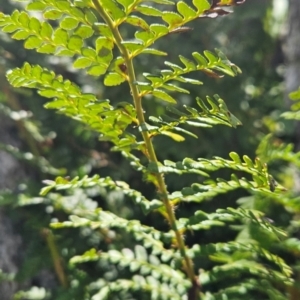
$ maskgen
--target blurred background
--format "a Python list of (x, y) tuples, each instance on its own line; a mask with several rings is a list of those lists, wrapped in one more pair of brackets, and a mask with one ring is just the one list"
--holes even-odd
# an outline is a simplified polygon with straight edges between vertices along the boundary
[[(97, 174), (128, 182), (132, 188), (140, 191), (150, 199), (155, 197), (155, 191), (141, 179), (141, 174), (133, 170), (119, 153), (110, 151), (112, 145), (107, 142), (101, 142), (97, 133), (91, 131), (82, 124), (43, 107), (46, 101), (33, 90), (15, 89), (8, 84), (5, 75), (9, 69), (22, 66), (25, 61), (47, 67), (82, 86), (84, 91), (95, 93), (99, 99), (108, 98), (113, 103), (128, 101), (128, 87), (124, 84), (117, 88), (106, 88), (100, 80), (87, 76), (82, 72), (75, 72), (68, 58), (48, 57), (31, 50), (24, 50), (22, 41), (12, 40), (7, 34), (0, 32), (0, 260), (0, 299), (29, 299), (25, 291), (33, 291), (38, 299), (90, 299), (88, 285), (101, 277), (100, 266), (87, 264), (80, 268), (69, 267), (68, 261), (73, 255), (82, 253), (92, 247), (104, 249), (110, 244), (98, 233), (79, 229), (52, 231), (48, 230), (51, 220), (66, 220), (73, 208), (82, 205), (87, 209), (96, 204), (127, 218), (137, 218), (146, 224), (163, 228), (167, 225), (163, 220), (158, 225), (157, 216), (143, 216), (138, 208), (121, 194), (103, 189), (86, 191), (78, 189), (70, 195), (52, 194), (46, 198), (38, 197), (44, 179), (53, 179), (58, 175), (71, 177)], [(196, 30), (170, 36), (154, 45), (158, 49), (170, 52), (167, 61), (179, 62), (178, 54), (190, 57), (193, 51), (212, 50), (216, 48), (222, 50), (231, 61), (240, 67), (243, 73), (237, 77), (211, 78), (202, 73), (193, 74), (194, 78), (203, 81), (204, 86), (190, 86), (190, 95), (180, 95), (177, 99), (180, 104), (195, 105), (195, 97), (217, 94), (224, 99), (232, 113), (242, 121), (243, 125), (237, 128), (217, 127), (210, 129), (195, 128), (193, 132), (199, 136), (198, 140), (188, 137), (184, 143), (177, 143), (171, 139), (158, 137), (155, 142), (160, 159), (181, 160), (186, 157), (194, 158), (220, 156), (227, 158), (231, 150), (254, 158), (259, 144), (267, 134), (272, 133), (276, 143), (293, 143), (296, 150), (300, 150), (300, 133), (298, 124), (280, 119), (280, 114), (291, 106), (288, 94), (300, 87), (300, 0), (248, 0), (243, 5), (235, 7), (232, 14), (214, 19), (200, 19), (191, 24)], [(201, 204), (201, 209), (210, 212), (217, 208), (240, 205), (248, 199), (247, 205), (259, 206), (279, 226), (289, 228), (291, 219), (298, 219), (297, 212), (286, 209), (275, 201), (256, 202), (242, 189), (228, 195), (221, 196)], [(269, 165), (276, 180), (291, 189), (296, 196), (300, 191), (298, 170), (293, 166), (279, 162)], [(164, 65), (162, 57), (142, 56), (136, 60), (137, 72), (155, 72)], [(235, 239), (236, 231), (216, 230), (201, 233), (201, 242), (205, 243)], [(182, 178), (168, 176), (167, 181), (170, 193), (193, 183), (193, 175)], [(144, 101), (146, 115), (160, 115), (164, 108), (159, 102)], [(21, 7), (19, 2), (0, 0), (0, 11), (7, 14)], [(298, 253), (285, 253), (287, 261), (298, 269)], [(187, 216), (194, 207), (186, 205), (177, 210), (180, 217)], [(205, 269), (212, 267), (209, 260), (198, 267)], [(193, 243), (199, 236), (186, 237)], [(216, 175), (228, 178), (229, 174), (225, 172)], [(293, 228), (291, 235), (297, 237), (297, 229)], [(296, 290), (294, 299), (300, 299), (300, 294)], [(123, 34), (133, 34), (124, 30)], [(218, 286), (209, 288), (218, 290)]]

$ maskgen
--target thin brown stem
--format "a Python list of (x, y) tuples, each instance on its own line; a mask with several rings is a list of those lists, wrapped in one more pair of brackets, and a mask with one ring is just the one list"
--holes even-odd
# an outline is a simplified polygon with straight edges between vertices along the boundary
[(68, 283), (62, 264), (61, 258), (58, 251), (57, 247), (55, 243), (54, 237), (52, 233), (49, 229), (43, 229), (42, 233), (44, 236), (46, 240), (48, 247), (50, 251), (54, 266), (55, 272), (61, 285), (65, 288), (69, 287), (68, 286)]

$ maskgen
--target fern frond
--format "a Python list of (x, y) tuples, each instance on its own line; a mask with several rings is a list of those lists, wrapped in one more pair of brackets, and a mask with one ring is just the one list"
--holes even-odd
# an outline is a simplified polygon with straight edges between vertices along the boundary
[(150, 82), (136, 82), (141, 91), (141, 96), (144, 96), (148, 94), (153, 94), (155, 97), (158, 92), (162, 93), (165, 90), (172, 90), (185, 93), (189, 91), (168, 83), (170, 81), (176, 81), (194, 84), (203, 84), (200, 81), (184, 77), (183, 75), (196, 71), (201, 71), (210, 76), (220, 77), (215, 71), (223, 73), (232, 76), (236, 76), (240, 72), (241, 72), (239, 68), (231, 62), (228, 59), (221, 51), (216, 49), (216, 54), (209, 51), (204, 51), (204, 56), (197, 52), (192, 53), (194, 61), (191, 60), (182, 56), (179, 57), (184, 66), (184, 67), (168, 62), (164, 63), (171, 69), (160, 70), (161, 74), (159, 76), (154, 74), (146, 73), (142, 74)]
[(300, 197), (293, 194), (293, 191), (282, 193), (270, 193), (266, 191), (261, 192), (261, 190), (256, 193), (257, 192), (253, 192), (253, 195), (248, 198), (246, 203), (243, 198), (238, 200), (239, 204), (244, 204), (246, 208), (252, 201), (252, 204), (255, 199), (260, 199), (260, 201), (268, 201), (270, 200), (280, 204), (286, 208), (290, 211), (296, 212), (300, 212)]
[[(128, 23), (144, 29), (143, 31), (137, 31), (135, 34), (136, 41), (125, 41), (124, 45), (131, 53), (131, 57), (134, 57), (146, 51), (158, 39), (170, 33), (175, 29), (179, 28), (191, 21), (196, 19), (202, 15), (204, 11), (210, 7), (210, 4), (205, 0), (201, 0), (194, 3), (196, 10), (195, 10), (182, 1), (177, 2), (176, 5), (178, 12), (161, 11), (154, 7), (148, 5), (144, 5), (142, 1), (135, 1), (128, 6), (127, 7), (127, 12), (123, 14), (123, 20), (120, 18), (113, 20), (118, 27), (126, 18), (125, 16), (135, 11), (146, 16), (152, 16), (159, 17), (168, 24), (168, 26), (161, 24), (152, 24), (149, 26), (142, 18), (132, 15)], [(166, 4), (174, 4), (176, 3), (173, 1), (160, 1), (157, 3)], [(153, 54), (158, 54), (154, 52)]]
[(230, 152), (229, 156), (233, 160), (227, 160), (223, 158), (219, 157), (215, 157), (212, 160), (202, 159), (201, 158), (196, 161), (188, 158), (182, 161), (183, 165), (189, 168), (197, 168), (209, 171), (215, 171), (222, 168), (227, 168), (232, 169), (238, 171), (242, 171), (250, 174), (264, 177), (266, 181), (268, 175), (267, 172), (267, 164), (262, 164), (260, 160), (256, 158), (254, 163), (247, 155), (243, 155), (243, 161), (238, 154), (234, 152)]
[(140, 245), (136, 245), (134, 251), (130, 249), (126, 248), (121, 251), (115, 250), (109, 250), (107, 253), (100, 251), (97, 253), (95, 249), (90, 250), (82, 255), (71, 258), (70, 263), (75, 264), (91, 261), (105, 260), (118, 265), (122, 267), (128, 267), (131, 272), (138, 272), (145, 276), (150, 275), (155, 276), (155, 278), (160, 279), (164, 282), (169, 283), (173, 285), (181, 284), (184, 286), (189, 286), (189, 281), (185, 278), (184, 273), (169, 266), (161, 263), (158, 257), (152, 254), (148, 256), (146, 249)]
[(202, 211), (196, 211), (192, 217), (186, 218), (182, 218), (178, 220), (178, 227), (184, 232), (187, 230), (205, 230), (209, 229), (213, 226), (224, 226), (228, 222), (232, 222), (236, 220), (259, 227), (264, 230), (272, 234), (277, 240), (287, 236), (286, 232), (277, 227), (272, 225), (268, 220), (264, 218), (264, 214), (262, 212), (254, 210), (238, 208), (239, 209), (230, 208), (225, 209), (219, 209), (214, 213), (208, 214)]
[(212, 270), (207, 272), (200, 275), (200, 279), (203, 284), (207, 282), (218, 282), (218, 281), (230, 278), (230, 276), (234, 276), (237, 274), (251, 274), (267, 280), (286, 283), (287, 284), (291, 284), (291, 279), (290, 279), (280, 272), (274, 270), (268, 269), (262, 264), (252, 261), (243, 259), (241, 260), (235, 261), (228, 264), (223, 265), (214, 267)]
[[(227, 263), (228, 268), (230, 268), (230, 263), (237, 261), (238, 263), (241, 259), (241, 256), (236, 256), (236, 258), (232, 255), (228, 255), (236, 252), (245, 254), (243, 258), (248, 258), (249, 260), (245, 262), (246, 264), (251, 263), (251, 257), (253, 259), (257, 257), (260, 257), (269, 262), (278, 269), (282, 273), (275, 273), (286, 281), (290, 281), (290, 278), (293, 272), (290, 266), (286, 264), (284, 260), (278, 256), (273, 254), (267, 250), (257, 245), (254, 241), (248, 240), (243, 243), (235, 242), (221, 243), (202, 245), (194, 245), (187, 251), (190, 257), (204, 256), (202, 255), (209, 256), (213, 260), (223, 263)], [(209, 278), (202, 278), (201, 282), (204, 284)], [(269, 269), (265, 269), (265, 273), (268, 273)], [(235, 275), (235, 272), (231, 273)], [(200, 277), (202, 276), (200, 273)]]
[(261, 163), (258, 158), (253, 162), (249, 157), (244, 155), (243, 157), (244, 163), (237, 153), (231, 152), (230, 156), (233, 160), (228, 160), (218, 157), (211, 160), (201, 158), (197, 161), (187, 158), (182, 161), (176, 163), (168, 160), (164, 161), (164, 165), (150, 163), (148, 167), (148, 172), (155, 172), (167, 174), (172, 173), (182, 174), (187, 173), (195, 173), (203, 176), (208, 177), (208, 172), (215, 171), (224, 168), (232, 169), (238, 171), (242, 171), (251, 175), (252, 175), (253, 182), (245, 178), (239, 178), (234, 174), (231, 175), (231, 180), (226, 180), (219, 178), (215, 181), (210, 179), (205, 181), (203, 184), (199, 183), (194, 183), (192, 185), (170, 195), (170, 199), (176, 202), (181, 201), (194, 201), (199, 202), (223, 193), (239, 188), (244, 188), (254, 192), (261, 193), (266, 196), (271, 196), (275, 190), (279, 192), (283, 189), (279, 185), (275, 187), (271, 186), (271, 177), (268, 173), (266, 165)]
[(143, 291), (143, 292), (151, 295), (151, 299), (172, 300), (180, 300), (185, 299), (184, 294), (186, 293), (186, 289), (181, 283), (177, 286), (172, 286), (165, 283), (162, 283), (153, 276), (146, 276), (134, 275), (131, 280), (125, 279), (118, 279), (113, 282), (105, 282), (99, 292), (92, 297), (92, 300), (101, 300), (110, 299), (109, 297), (113, 294), (117, 293), (118, 294), (122, 291)]
[(246, 180), (245, 178), (240, 179), (234, 178), (234, 180), (230, 180), (226, 181), (223, 179), (219, 179), (219, 181), (209, 180), (205, 181), (204, 184), (196, 183), (192, 184), (191, 187), (184, 187), (181, 191), (177, 191), (171, 194), (169, 198), (176, 203), (181, 202), (201, 202), (212, 198), (218, 195), (227, 193), (231, 191), (235, 190), (239, 188), (244, 188), (251, 191), (256, 192), (262, 191), (265, 192), (269, 192), (264, 188), (258, 187), (255, 182)]
[(272, 284), (269, 280), (262, 279), (258, 280), (253, 278), (241, 281), (238, 283), (223, 289), (213, 294), (207, 292), (203, 295), (201, 299), (206, 300), (222, 300), (226, 297), (231, 300), (238, 300), (242, 299), (249, 300), (253, 300), (253, 295), (250, 295), (252, 291), (257, 293), (258, 292), (269, 297), (268, 299), (285, 300), (287, 299), (285, 295), (278, 290)]
[[(198, 1), (193, 1), (194, 7), (189, 6), (186, 2), (180, 1), (176, 3), (177, 12), (173, 11), (161, 11), (154, 7), (148, 6), (143, 4), (143, 1), (132, 1), (130, 4), (121, 2), (121, 6), (125, 7), (123, 11), (118, 8), (112, 8), (107, 12), (112, 18), (116, 26), (119, 26), (122, 22), (126, 22), (132, 25), (139, 27), (144, 30), (135, 32), (135, 40), (124, 41), (124, 45), (130, 52), (132, 58), (142, 53), (147, 53), (159, 55), (165, 55), (149, 48), (158, 39), (179, 29), (188, 23), (204, 15), (205, 11), (211, 7), (210, 3), (206, 0), (200, 0)], [(150, 27), (144, 19), (135, 15), (131, 15), (131, 12), (135, 12), (135, 11), (144, 15), (149, 16), (160, 17), (168, 25), (158, 24), (151, 24)], [(154, 1), (161, 4), (176, 4), (172, 1), (167, 1)], [(205, 54), (209, 60), (212, 58), (214, 59), (214, 55), (211, 56), (208, 50)], [(112, 17), (112, 10), (119, 13)], [(181, 56), (181, 60), (187, 62), (188, 60)], [(207, 71), (211, 74), (213, 72)]]
[[(169, 160), (165, 160), (163, 165), (157, 167), (156, 171), (163, 173), (169, 173), (178, 172), (182, 171), (182, 173), (197, 173), (199, 169), (207, 172), (216, 171), (223, 168), (226, 168), (238, 171), (242, 171), (251, 175), (261, 177), (262, 182), (260, 186), (265, 186), (268, 182), (268, 176), (267, 165), (262, 163), (258, 157), (253, 161), (246, 155), (243, 156), (243, 161), (238, 154), (234, 152), (230, 152), (229, 156), (233, 160), (229, 160), (219, 157), (215, 157), (211, 160), (202, 158), (200, 158), (196, 161), (190, 158), (186, 158), (181, 162), (176, 163)], [(152, 169), (150, 169), (150, 171), (155, 171)], [(151, 165), (151, 168), (155, 167)]]
[[(120, 103), (119, 107), (114, 108), (110, 105), (108, 100), (98, 101), (94, 94), (82, 93), (78, 86), (68, 80), (64, 80), (61, 75), (57, 75), (53, 72), (39, 66), (35, 66), (25, 63), (23, 67), (12, 70), (7, 73), (8, 81), (15, 87), (20, 87), (33, 88), (37, 89), (39, 94), (47, 98), (55, 98), (44, 106), (50, 109), (57, 109), (59, 112), (78, 120), (88, 125), (93, 129), (105, 135), (106, 139), (110, 140), (117, 144), (119, 141), (118, 137), (123, 134), (128, 125), (136, 121), (136, 115), (135, 110), (131, 104), (127, 103)], [(131, 137), (131, 142), (133, 145), (133, 136), (127, 134), (127, 138)]]
[(99, 186), (123, 192), (128, 197), (133, 199), (135, 203), (140, 205), (145, 212), (146, 213), (153, 210), (155, 208), (162, 205), (162, 202), (158, 200), (152, 200), (151, 202), (144, 197), (141, 193), (135, 190), (129, 188), (128, 184), (124, 182), (120, 181), (115, 181), (108, 177), (104, 178), (100, 178), (97, 174), (92, 177), (85, 176), (81, 179), (76, 177), (70, 181), (61, 177), (59, 177), (54, 181), (47, 180), (43, 182), (48, 185), (41, 190), (40, 195), (44, 196), (52, 190), (54, 189), (59, 190), (66, 190), (72, 188), (74, 189), (79, 188), (86, 188), (95, 186)]
[[(151, 16), (160, 17), (168, 25), (156, 24), (148, 25), (141, 17), (131, 23), (140, 27), (145, 31), (139, 31), (135, 33), (136, 41), (128, 41), (124, 43), (125, 47), (131, 52), (131, 56), (134, 57), (138, 55), (144, 51), (158, 39), (166, 35), (171, 33), (177, 29), (182, 27), (186, 24), (204, 15), (206, 10), (210, 10), (211, 6), (207, 0), (200, 0), (198, 1), (193, 1), (194, 7), (189, 6), (186, 2), (182, 1), (176, 2), (176, 8), (177, 12), (173, 11), (161, 11), (155, 8), (141, 4), (142, 5), (137, 5), (138, 2), (143, 3), (142, 1), (135, 1), (135, 11), (136, 11), (147, 16)], [(209, 60), (215, 58), (213, 54), (212, 55), (207, 51), (205, 54)], [(180, 58), (184, 64), (189, 61), (182, 56)], [(118, 19), (115, 24), (121, 24)], [(132, 7), (128, 9), (133, 11)], [(198, 56), (198, 52), (194, 55)], [(207, 71), (211, 74), (213, 72)], [(203, 62), (202, 58), (199, 59)]]
[[(43, 17), (47, 19), (55, 20), (59, 19), (63, 17), (72, 17), (73, 19), (78, 21), (85, 25), (92, 26), (97, 19), (94, 13), (91, 12), (91, 10), (86, 10), (86, 8), (92, 8), (92, 2), (88, 0), (76, 1), (66, 1), (44, 0), (32, 0), (26, 7), (26, 11), (38, 11), (43, 12)], [(26, 0), (22, 2), (30, 2)]]
[(218, 213), (214, 213), (208, 214), (203, 211), (197, 210), (194, 214), (194, 215), (188, 218), (182, 218), (178, 219), (178, 229), (182, 232), (189, 231), (189, 230), (193, 231), (200, 230), (207, 230), (214, 226), (224, 226), (227, 224), (223, 221), (233, 220), (233, 219), (230, 215), (229, 218), (225, 220), (224, 218), (220, 219), (219, 217), (220, 217)]
[(248, 221), (252, 224), (256, 226), (258, 226), (272, 233), (279, 238), (281, 238), (287, 236), (286, 232), (277, 227), (272, 225), (268, 220), (264, 218), (264, 214), (262, 212), (255, 210), (239, 208), (237, 209), (232, 208), (229, 208), (225, 209), (218, 209), (216, 213), (220, 214), (219, 217), (222, 221), (222, 215), (225, 214), (225, 218), (228, 218), (228, 215), (231, 215), (233, 218), (242, 220), (243, 222)]
[(270, 183), (262, 184), (262, 181), (258, 181), (257, 177), (255, 181), (251, 181), (244, 178), (237, 178), (235, 174), (231, 174), (231, 180), (225, 180), (219, 177), (216, 181), (211, 179), (206, 180), (203, 184), (197, 183), (193, 183), (190, 187), (186, 187), (179, 191), (175, 192), (170, 195), (170, 199), (177, 203), (182, 201), (187, 202), (201, 202), (205, 200), (210, 199), (218, 195), (227, 193), (234, 190), (241, 188), (248, 190), (252, 193), (259, 194), (266, 197), (275, 197), (274, 192), (277, 188), (277, 192), (281, 191), (281, 186), (270, 187)]
[(184, 139), (182, 136), (174, 133), (172, 131), (189, 135), (196, 138), (198, 137), (191, 132), (178, 126), (184, 124), (195, 127), (204, 127), (209, 128), (219, 124), (234, 127), (234, 128), (242, 123), (230, 112), (222, 99), (216, 94), (213, 99), (207, 96), (207, 102), (210, 107), (201, 99), (197, 98), (197, 103), (200, 108), (200, 111), (194, 108), (184, 105), (186, 112), (181, 111), (172, 106), (168, 106), (167, 108), (176, 118), (168, 115), (161, 117), (150, 116), (149, 120), (160, 126), (153, 126), (145, 123), (140, 126), (140, 131), (148, 131), (152, 137), (160, 134), (167, 135), (177, 141), (183, 141)]
[[(73, 57), (75, 54), (77, 57), (73, 64), (73, 68), (87, 68), (87, 74), (94, 76), (99, 76), (105, 74), (113, 58), (112, 51), (114, 47), (114, 41), (109, 37), (101, 36), (96, 39), (94, 48), (88, 47), (84, 44), (84, 40), (92, 36), (94, 33), (93, 29), (87, 25), (78, 25), (82, 19), (88, 19), (88, 15), (83, 14), (82, 17), (79, 13), (73, 18), (66, 17), (59, 23), (59, 27), (55, 29), (47, 22), (41, 21), (25, 12), (20, 12), (16, 9), (11, 16), (0, 13), (0, 26), (4, 32), (13, 33), (12, 38), (19, 40), (25, 40), (24, 47), (27, 49), (35, 49), (40, 53), (53, 54), (59, 56), (66, 56)], [(66, 1), (53, 1), (57, 3), (65, 2), (67, 6), (71, 5)], [(100, 31), (105, 31), (102, 25), (99, 28)], [(49, 12), (57, 14), (53, 9), (47, 12)], [(80, 11), (80, 8), (74, 11)], [(68, 9), (65, 7), (64, 12)], [(45, 12), (44, 16), (48, 17)]]
[(173, 233), (163, 233), (151, 227), (146, 226), (141, 224), (138, 220), (127, 220), (120, 217), (112, 213), (98, 209), (97, 208), (94, 212), (90, 212), (91, 217), (89, 219), (75, 215), (71, 215), (68, 221), (51, 223), (51, 227), (56, 229), (61, 228), (65, 228), (70, 227), (74, 228), (81, 227), (89, 227), (94, 230), (99, 228), (103, 229), (112, 228), (117, 228), (122, 229), (129, 233), (133, 235), (135, 239), (143, 244), (147, 248), (151, 248), (152, 254), (164, 254), (165, 257), (172, 258), (178, 258), (178, 254), (174, 251), (165, 249), (162, 240), (171, 242), (169, 241), (173, 238)]

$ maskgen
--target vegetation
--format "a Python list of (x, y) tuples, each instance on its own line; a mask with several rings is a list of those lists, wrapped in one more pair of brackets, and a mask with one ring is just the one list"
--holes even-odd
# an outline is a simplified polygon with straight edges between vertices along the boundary
[[(298, 299), (297, 260), (300, 244), (296, 234), (298, 227), (299, 199), (292, 190), (294, 178), (289, 165), (298, 166), (298, 153), (293, 152), (293, 145), (283, 143), (287, 136), (283, 129), (288, 119), (299, 119), (297, 103), (279, 119), (279, 111), (274, 117), (265, 115), (274, 108), (265, 106), (254, 118), (264, 118), (262, 124), (256, 127), (228, 101), (210, 90), (208, 97), (203, 82), (222, 79), (223, 75), (234, 77), (242, 72), (220, 49), (191, 50), (167, 48), (169, 39), (186, 35), (200, 27), (206, 17), (217, 23), (218, 17), (229, 14), (227, 8), (246, 2), (227, 0), (219, 1), (195, 0), (191, 3), (156, 0), (147, 5), (141, 0), (122, 1), (87, 0), (69, 1), (35, 0), (10, 14), (0, 13), (0, 27), (15, 40), (24, 41), (24, 47), (57, 59), (45, 61), (35, 55), (22, 65), (8, 71), (7, 78), (12, 87), (33, 89), (37, 94), (29, 93), (31, 98), (46, 97), (44, 107), (59, 112), (49, 116), (37, 106), (31, 108), (34, 114), (41, 114), (42, 133), (37, 122), (19, 112), (18, 116), (30, 154), (4, 144), (1, 148), (35, 166), (36, 177), (45, 179), (39, 197), (35, 196), (39, 187), (32, 176), (16, 199), (13, 190), (3, 190), (1, 204), (16, 207), (10, 214), (24, 221), (23, 235), (31, 236), (32, 241), (28, 244), (23, 266), (18, 274), (3, 274), (3, 280), (27, 280), (46, 266), (53, 265), (59, 283), (49, 287), (36, 287), (16, 293), (15, 299), (239, 299)], [(220, 139), (220, 129), (227, 140), (235, 140), (226, 127), (237, 131), (243, 122), (247, 124), (246, 132), (240, 135), (243, 146), (239, 147)], [(40, 232), (43, 239), (33, 239), (32, 228)], [(13, 117), (11, 108), (3, 104), (2, 111)], [(79, 155), (62, 152), (72, 146)], [(299, 91), (290, 96), (295, 100), (300, 100)], [(60, 133), (56, 146), (53, 131)], [(273, 88), (272, 98), (281, 94)], [(264, 92), (273, 85), (265, 82)], [(257, 89), (252, 98), (263, 93)], [(143, 67), (148, 59), (153, 65)], [(28, 95), (28, 89), (21, 89), (21, 93)], [(59, 144), (66, 139), (68, 146)], [(243, 4), (235, 13), (242, 12)], [(247, 149), (245, 154), (236, 150)], [(255, 155), (255, 145), (260, 141)], [(80, 76), (74, 76), (75, 68)], [(254, 131), (253, 140), (248, 139)]]

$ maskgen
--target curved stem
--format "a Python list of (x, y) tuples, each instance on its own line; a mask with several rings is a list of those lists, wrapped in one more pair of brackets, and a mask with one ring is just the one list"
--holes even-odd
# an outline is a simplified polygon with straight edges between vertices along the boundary
[[(101, 0), (93, 0), (95, 7), (103, 19), (110, 28), (115, 38), (115, 42), (123, 57), (128, 71), (128, 80), (137, 114), (138, 121), (138, 125), (143, 125), (145, 121), (141, 98), (137, 85), (135, 84), (136, 78), (132, 59), (128, 51), (122, 43), (122, 38), (118, 29), (115, 25), (113, 21), (104, 9)], [(184, 260), (184, 268), (194, 288), (196, 283), (195, 274), (193, 268), (193, 264), (191, 260), (187, 255), (186, 251), (186, 247), (182, 236), (176, 225), (176, 219), (173, 208), (168, 198), (168, 193), (164, 178), (161, 173), (157, 172), (155, 175), (158, 185), (158, 189), (167, 212), (168, 220), (172, 229), (174, 230), (181, 255)], [(158, 164), (158, 162), (154, 147), (149, 134), (147, 131), (143, 131), (142, 134), (146, 147), (149, 161)]]

